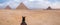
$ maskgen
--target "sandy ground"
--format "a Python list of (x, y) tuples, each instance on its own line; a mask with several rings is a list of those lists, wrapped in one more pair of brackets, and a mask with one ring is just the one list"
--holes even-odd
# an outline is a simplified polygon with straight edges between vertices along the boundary
[(0, 25), (20, 25), (21, 24), (22, 16), (26, 16), (26, 21), (27, 25), (60, 25), (60, 10), (0, 10)]

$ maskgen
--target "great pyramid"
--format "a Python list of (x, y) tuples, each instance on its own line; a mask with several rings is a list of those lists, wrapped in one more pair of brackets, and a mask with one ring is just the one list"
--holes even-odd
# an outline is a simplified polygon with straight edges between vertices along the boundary
[(21, 4), (15, 9), (24, 10), (28, 10), (28, 9), (23, 3), (19, 3)]
[(46, 9), (48, 10), (52, 10), (52, 8), (50, 6)]
[(12, 9), (8, 6), (7, 5), (5, 9), (9, 10)]

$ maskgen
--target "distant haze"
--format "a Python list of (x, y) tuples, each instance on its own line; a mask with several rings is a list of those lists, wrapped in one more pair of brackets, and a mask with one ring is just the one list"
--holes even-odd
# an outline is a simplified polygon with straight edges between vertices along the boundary
[(22, 2), (30, 9), (41, 9), (49, 7), (47, 6), (51, 6), (51, 7), (56, 9), (60, 9), (60, 0), (0, 0), (0, 8), (4, 8), (8, 5), (13, 9), (17, 8), (20, 4)]

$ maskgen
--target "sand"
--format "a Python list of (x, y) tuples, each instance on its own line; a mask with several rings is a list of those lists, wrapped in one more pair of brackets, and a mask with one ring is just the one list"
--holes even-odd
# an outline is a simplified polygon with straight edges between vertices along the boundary
[(22, 16), (26, 16), (26, 21), (27, 25), (60, 25), (60, 10), (0, 10), (0, 25), (20, 25), (22, 20)]

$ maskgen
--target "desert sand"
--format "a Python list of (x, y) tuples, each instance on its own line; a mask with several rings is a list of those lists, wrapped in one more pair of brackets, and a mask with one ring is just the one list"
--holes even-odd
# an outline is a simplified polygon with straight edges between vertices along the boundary
[(60, 10), (0, 10), (0, 25), (20, 25), (22, 20), (22, 16), (26, 16), (26, 21), (27, 25), (60, 25)]

